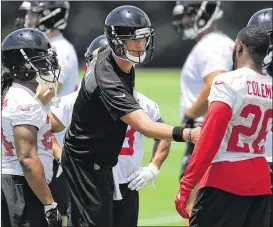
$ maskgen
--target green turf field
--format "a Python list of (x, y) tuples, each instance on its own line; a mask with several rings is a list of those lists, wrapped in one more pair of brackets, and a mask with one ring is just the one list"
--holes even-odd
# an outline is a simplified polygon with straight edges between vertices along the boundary
[[(140, 205), (139, 226), (183, 226), (183, 220), (176, 212), (174, 204), (174, 199), (178, 189), (178, 180), (181, 158), (184, 152), (184, 144), (173, 142), (171, 146), (171, 152), (160, 170), (160, 173), (155, 181), (156, 189), (154, 192), (152, 186), (148, 185), (140, 191)], [(179, 116), (179, 80), (180, 70), (168, 70), (164, 69), (148, 70), (136, 69), (136, 90), (155, 101), (159, 105), (163, 119), (168, 123), (175, 125), (180, 125)], [(145, 138), (144, 141), (144, 149), (145, 153), (143, 163), (144, 166), (148, 164), (151, 156), (153, 140)]]

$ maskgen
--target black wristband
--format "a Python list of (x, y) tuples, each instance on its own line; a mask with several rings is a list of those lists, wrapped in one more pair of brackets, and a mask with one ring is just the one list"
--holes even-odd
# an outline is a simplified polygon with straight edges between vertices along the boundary
[(174, 140), (174, 141), (181, 142), (185, 142), (185, 140), (183, 138), (183, 130), (186, 128), (184, 127), (177, 126), (175, 127), (174, 128), (172, 132), (172, 136)]

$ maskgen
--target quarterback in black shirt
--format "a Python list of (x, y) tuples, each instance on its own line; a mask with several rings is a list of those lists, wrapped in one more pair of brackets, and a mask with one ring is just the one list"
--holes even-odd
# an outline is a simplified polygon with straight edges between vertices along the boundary
[(199, 129), (185, 129), (181, 127), (174, 127), (163, 123), (153, 122), (141, 108), (133, 96), (134, 78), (134, 64), (139, 64), (151, 59), (154, 47), (154, 30), (147, 15), (139, 8), (132, 6), (121, 6), (111, 11), (105, 21), (105, 32), (110, 48), (103, 51), (89, 64), (88, 69), (81, 84), (80, 90), (74, 106), (71, 124), (66, 132), (62, 157), (62, 166), (70, 191), (70, 201), (71, 217), (69, 221), (69, 226), (81, 226), (112, 227), (113, 205), (113, 198), (114, 188), (111, 168), (116, 165), (118, 158), (126, 133), (127, 125), (131, 125), (136, 130), (147, 137), (177, 141), (182, 142), (198, 138)]
[(98, 164), (113, 166), (117, 163), (117, 159), (119, 152), (124, 140), (127, 128), (127, 124), (120, 120), (121, 117), (133, 111), (140, 109), (140, 107), (133, 96), (134, 68), (132, 67), (128, 73), (121, 70), (114, 59), (111, 49), (109, 49), (100, 53), (96, 60), (92, 61), (84, 78), (77, 98), (74, 107), (71, 124), (66, 134), (64, 147), (67, 153), (81, 160), (88, 160), (93, 161)]

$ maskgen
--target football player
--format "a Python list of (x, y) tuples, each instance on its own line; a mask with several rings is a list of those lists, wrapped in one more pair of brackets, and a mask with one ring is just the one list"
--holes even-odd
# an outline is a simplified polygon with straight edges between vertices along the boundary
[[(173, 11), (173, 26), (180, 37), (184, 40), (196, 40), (196, 44), (189, 54), (183, 66), (180, 77), (180, 118), (183, 125), (187, 127), (193, 127), (200, 124), (204, 121), (204, 116), (208, 108), (208, 103), (207, 99), (209, 95), (210, 90), (213, 79), (218, 75), (232, 69), (232, 52), (234, 45), (234, 41), (217, 29), (216, 22), (223, 17), (222, 2), (206, 1), (199, 2), (193, 1), (187, 2), (181, 1), (177, 1)], [(183, 176), (189, 160), (195, 146), (191, 143), (187, 143), (186, 151), (182, 160), (182, 165), (180, 175)], [(192, 202), (195, 196), (196, 190), (193, 190), (188, 206), (188, 210), (190, 211), (192, 207)]]
[[(268, 32), (270, 40), (270, 44), (266, 58), (264, 59), (263, 66), (264, 73), (269, 75), (269, 76), (273, 77), (273, 64), (272, 60), (273, 42), (272, 21), (272, 8), (268, 8), (266, 9), (260, 10), (253, 15), (250, 19), (248, 23), (248, 27), (249, 26), (253, 25), (260, 26), (263, 28)], [(267, 135), (265, 150), (265, 152), (266, 158), (270, 166), (271, 170), (271, 186), (273, 189), (273, 175), (272, 154), (273, 150), (272, 143), (272, 131), (270, 131)], [(273, 226), (273, 200), (272, 198), (271, 209), (270, 226)]]
[[(239, 31), (235, 44), (233, 55), (234, 71), (221, 74), (214, 79), (209, 97), (209, 108), (201, 132), (200, 137), (183, 177), (180, 182), (180, 188), (175, 201), (177, 211), (184, 218), (190, 218), (190, 226), (224, 226), (236, 226), (240, 227), (249, 226), (261, 226), (268, 227), (269, 223), (271, 192), (270, 174), (267, 162), (264, 156), (265, 149), (266, 135), (272, 128), (273, 111), (272, 106), (273, 89), (272, 84), (272, 78), (263, 74), (262, 64), (269, 48), (269, 39), (267, 31), (258, 26), (247, 26)], [(190, 192), (200, 180), (200, 185), (190, 217), (185, 208)]]
[[(113, 169), (113, 174), (115, 185), (115, 193), (113, 205), (113, 226), (125, 227), (130, 226), (132, 227), (137, 226), (139, 207), (139, 198), (138, 191), (148, 183), (152, 181), (158, 175), (160, 167), (168, 155), (170, 148), (170, 142), (168, 141), (155, 140), (153, 148), (153, 157), (151, 163), (146, 167), (142, 168), (140, 167), (143, 156), (143, 148), (142, 135), (130, 126), (128, 126), (125, 138), (119, 156), (117, 165)], [(74, 92), (73, 94), (61, 97), (58, 107), (52, 107), (51, 110), (54, 114), (62, 123), (64, 128), (68, 127), (71, 121), (73, 108), (78, 92)], [(163, 122), (160, 113), (158, 105), (150, 99), (136, 91), (134, 91), (134, 97), (142, 108), (153, 121)], [(87, 49), (85, 55), (87, 68), (93, 58), (97, 56), (98, 52), (101, 52), (109, 46), (105, 35), (102, 35), (93, 40)], [(57, 156), (60, 157), (63, 143), (57, 143), (54, 140), (53, 145), (54, 152), (58, 154)], [(62, 187), (63, 195), (67, 200), (67, 197), (64, 192), (64, 187)]]
[(2, 159), (1, 196), (1, 216), (3, 226), (22, 227), (36, 227), (61, 226), (61, 216), (57, 208), (57, 204), (54, 200), (48, 185), (51, 181), (53, 173), (52, 168), (53, 160), (51, 139), (54, 128), (49, 119), (43, 105), (37, 97), (44, 84), (49, 84), (48, 89), (55, 89), (54, 83), (57, 83), (60, 69), (57, 60), (55, 51), (51, 46), (47, 37), (41, 32), (35, 29), (24, 28), (15, 31), (8, 35), (3, 41), (1, 47), (2, 73), (1, 85), (2, 123), (1, 127)]
[[(25, 17), (22, 21), (24, 22), (23, 26), (27, 28), (36, 28), (41, 31), (45, 33), (49, 39), (52, 46), (55, 47), (57, 54), (58, 62), (61, 67), (61, 70), (57, 86), (57, 96), (62, 96), (67, 95), (75, 91), (77, 86), (78, 78), (78, 71), (79, 71), (77, 55), (75, 50), (72, 44), (63, 36), (62, 31), (66, 28), (68, 20), (69, 15), (70, 5), (68, 1), (25, 1), (20, 5), (19, 10), (24, 13)], [(59, 211), (64, 215), (66, 214), (65, 203), (66, 202), (55, 196), (63, 193), (58, 189), (61, 188), (62, 182), (58, 183), (58, 180), (54, 178), (52, 183), (50, 184), (53, 194), (54, 198), (58, 201)], [(60, 141), (64, 136), (64, 132), (55, 133), (55, 137)], [(54, 170), (58, 168), (58, 163), (54, 160)], [(43, 100), (46, 97), (42, 97)], [(54, 171), (54, 175), (57, 173)]]
[(94, 39), (88, 47), (85, 54), (86, 63), (84, 69), (86, 71), (88, 67), (88, 66), (93, 59), (93, 58), (97, 56), (99, 52), (101, 52), (107, 48), (108, 47), (108, 43), (106, 38), (105, 35), (101, 35)]
[[(191, 139), (195, 142), (200, 129), (185, 129), (181, 127), (175, 127), (162, 123), (152, 121), (134, 97), (134, 65), (147, 62), (151, 59), (154, 48), (154, 30), (146, 13), (136, 7), (127, 5), (118, 7), (110, 12), (105, 21), (104, 31), (110, 48), (103, 51), (89, 64), (73, 108), (72, 119), (65, 135), (61, 161), (63, 170), (68, 184), (70, 193), (72, 225), (104, 226), (103, 227), (113, 226), (113, 199), (114, 187), (112, 175), (112, 169), (117, 163), (119, 154), (126, 134), (128, 124), (137, 131), (148, 137), (169, 140), (174, 140), (182, 142)], [(146, 173), (152, 169), (147, 168)], [(143, 179), (139, 182), (143, 184)]]

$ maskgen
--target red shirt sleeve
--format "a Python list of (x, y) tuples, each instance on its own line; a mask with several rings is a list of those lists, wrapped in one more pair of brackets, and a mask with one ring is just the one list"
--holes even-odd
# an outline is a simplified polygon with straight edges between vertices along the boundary
[(230, 106), (225, 103), (217, 101), (213, 101), (210, 105), (204, 122), (202, 128), (199, 140), (195, 146), (194, 152), (191, 157), (186, 171), (183, 177), (180, 182), (180, 185), (190, 190), (194, 188), (196, 184), (200, 181), (207, 169), (210, 165), (218, 150), (220, 146), (222, 140), (225, 134), (228, 124), (232, 117), (232, 111)]

